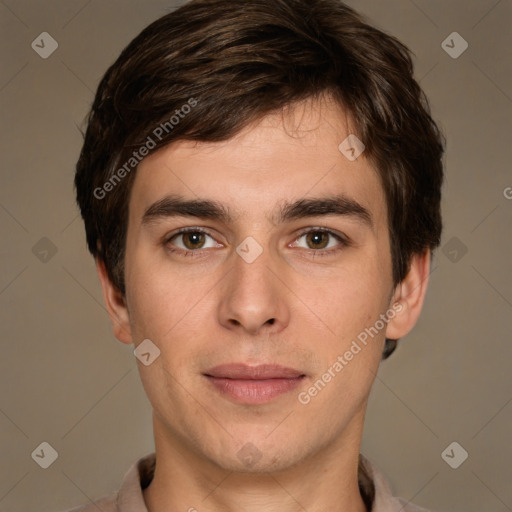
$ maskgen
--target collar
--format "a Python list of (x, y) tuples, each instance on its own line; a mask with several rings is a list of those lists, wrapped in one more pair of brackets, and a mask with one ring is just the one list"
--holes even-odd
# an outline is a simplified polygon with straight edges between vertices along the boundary
[[(416, 506), (400, 498), (393, 497), (388, 484), (385, 478), (375, 465), (360, 453), (359, 459), (358, 480), (361, 494), (369, 512), (429, 512), (424, 509)], [(125, 475), (116, 499), (117, 512), (148, 512), (143, 496), (143, 490), (152, 482), (156, 464), (156, 453), (151, 453), (138, 460), (133, 464)]]

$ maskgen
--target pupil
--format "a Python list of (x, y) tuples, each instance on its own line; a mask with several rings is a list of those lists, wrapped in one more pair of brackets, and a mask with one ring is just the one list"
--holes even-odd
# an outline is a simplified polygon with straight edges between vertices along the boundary
[(185, 238), (185, 245), (189, 248), (197, 248), (194, 246), (198, 245), (202, 245), (202, 239), (204, 235), (201, 233), (195, 232), (197, 233), (188, 233), (186, 237)]
[[(319, 248), (323, 248), (327, 245), (326, 242), (327, 236), (326, 238), (325, 233), (317, 232), (310, 234), (310, 239), (312, 242), (312, 244), (317, 246), (317, 248), (319, 244), (321, 247)], [(323, 241), (324, 243), (321, 242)]]

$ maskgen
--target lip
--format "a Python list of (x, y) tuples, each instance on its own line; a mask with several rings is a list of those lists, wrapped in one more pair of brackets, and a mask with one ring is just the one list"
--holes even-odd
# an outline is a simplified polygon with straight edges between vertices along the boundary
[(205, 372), (205, 375), (218, 378), (224, 378), (242, 380), (254, 380), (277, 379), (293, 379), (305, 374), (295, 369), (273, 364), (264, 364), (253, 366), (242, 364), (223, 364), (215, 367)]
[(266, 364), (255, 366), (251, 366), (243, 364), (227, 364), (214, 367), (203, 374), (208, 381), (224, 396), (239, 403), (255, 405), (269, 402), (279, 396), (289, 392), (298, 387), (306, 375), (296, 369), (275, 365)]

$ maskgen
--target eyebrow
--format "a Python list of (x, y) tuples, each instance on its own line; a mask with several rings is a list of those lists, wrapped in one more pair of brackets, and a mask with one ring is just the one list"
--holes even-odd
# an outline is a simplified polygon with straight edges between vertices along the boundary
[[(356, 201), (344, 195), (339, 195), (316, 198), (303, 198), (293, 202), (282, 202), (276, 213), (269, 219), (274, 225), (309, 217), (335, 215), (352, 217), (371, 228), (373, 224), (372, 216), (369, 210)], [(227, 207), (218, 201), (203, 199), (188, 200), (176, 195), (169, 195), (154, 203), (146, 209), (142, 217), (142, 224), (150, 224), (165, 218), (182, 216), (214, 220), (227, 224), (233, 222), (233, 217)]]

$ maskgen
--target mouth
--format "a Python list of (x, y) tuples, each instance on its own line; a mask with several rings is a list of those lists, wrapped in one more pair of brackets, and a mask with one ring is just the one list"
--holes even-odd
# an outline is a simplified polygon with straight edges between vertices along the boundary
[(250, 405), (264, 404), (271, 401), (279, 396), (289, 392), (298, 387), (307, 375), (295, 369), (276, 365), (266, 365), (250, 366), (243, 364), (227, 364), (212, 368), (203, 374), (211, 385), (226, 398), (239, 403)]

